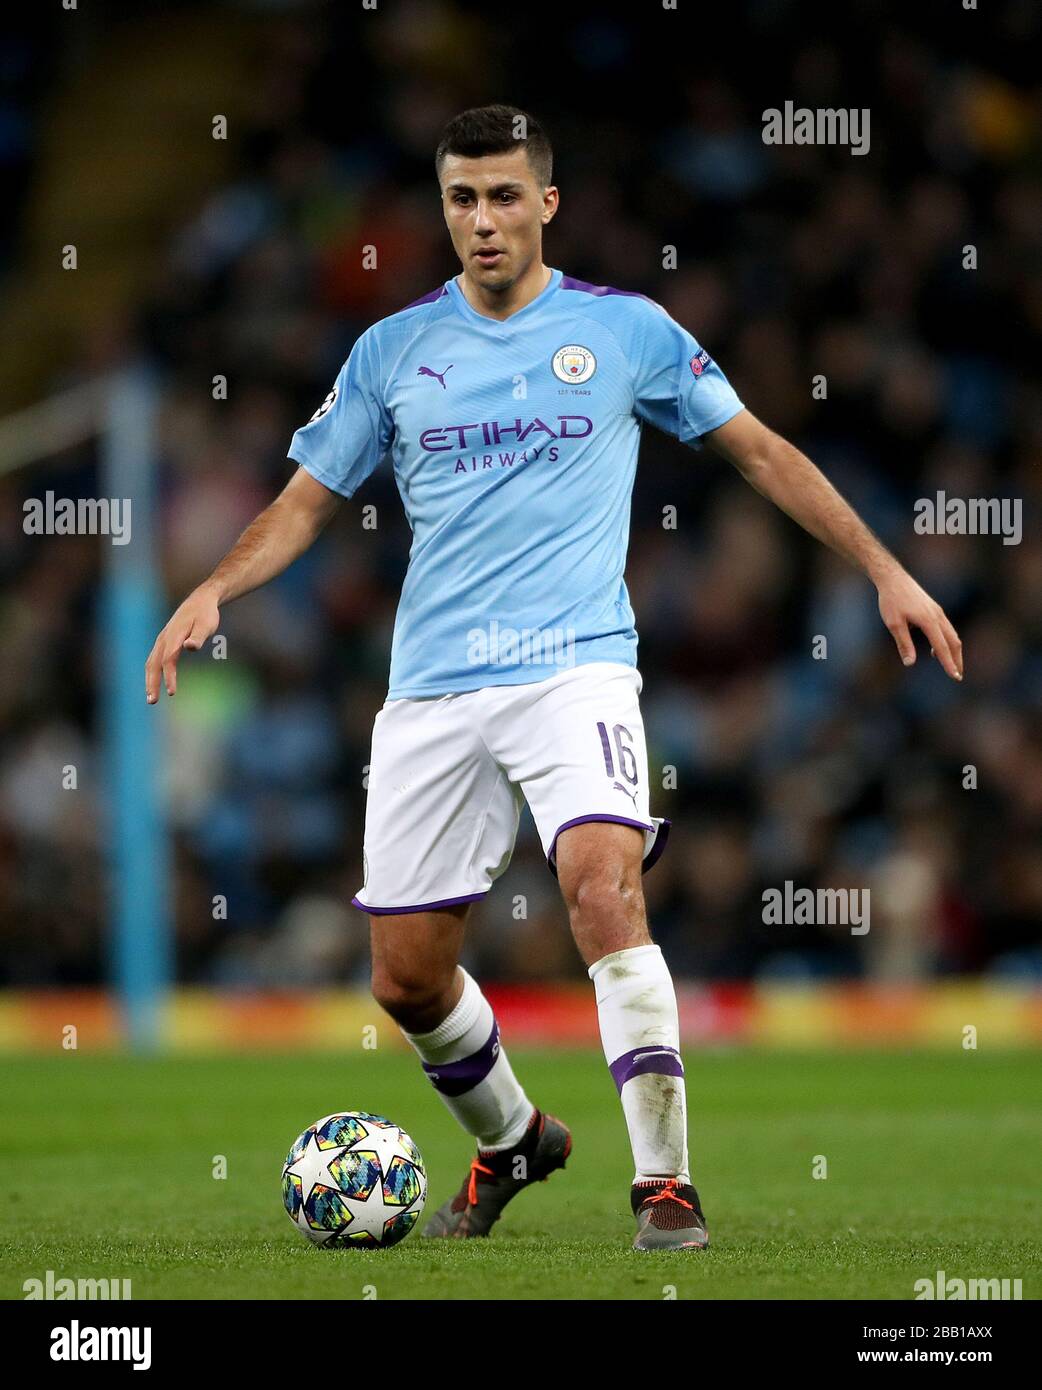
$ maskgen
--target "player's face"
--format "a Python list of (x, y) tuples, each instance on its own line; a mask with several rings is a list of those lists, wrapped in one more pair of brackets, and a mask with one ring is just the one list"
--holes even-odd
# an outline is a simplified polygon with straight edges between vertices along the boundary
[(490, 290), (507, 290), (521, 278), (529, 268), (542, 262), (542, 230), (557, 210), (557, 188), (540, 186), (522, 146), (506, 153), (479, 157), (445, 156), (440, 173), (444, 217), (465, 274), (481, 287)]

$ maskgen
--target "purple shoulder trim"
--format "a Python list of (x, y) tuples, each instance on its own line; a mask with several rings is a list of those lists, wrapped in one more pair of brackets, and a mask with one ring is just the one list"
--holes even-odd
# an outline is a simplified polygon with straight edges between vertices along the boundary
[(563, 276), (559, 288), (577, 291), (600, 297), (611, 296), (638, 297), (651, 303), (655, 303), (650, 297), (639, 292), (622, 290), (613, 287), (593, 285), (570, 276)]
[(447, 289), (444, 283), (436, 289), (406, 305), (400, 312), (429, 303), (434, 302), (447, 294)]

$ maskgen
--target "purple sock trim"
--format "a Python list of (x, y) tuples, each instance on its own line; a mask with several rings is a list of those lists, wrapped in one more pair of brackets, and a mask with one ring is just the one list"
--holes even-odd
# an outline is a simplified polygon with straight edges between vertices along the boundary
[(447, 1096), (459, 1096), (471, 1090), (488, 1075), (499, 1055), (500, 1049), (498, 1025), (494, 1019), (492, 1030), (485, 1044), (477, 1052), (457, 1061), (439, 1064), (422, 1063), (423, 1069), (439, 1092)]
[(389, 915), (406, 914), (438, 910), (446, 907), (480, 900), (488, 895), (486, 891), (411, 906), (377, 907), (367, 905), (356, 896), (351, 899), (351, 904), (372, 915)]
[(624, 1054), (610, 1064), (610, 1071), (620, 1094), (626, 1082), (637, 1076), (652, 1073), (682, 1077), (684, 1073), (682, 1060), (677, 1050), (661, 1045), (653, 1045), (638, 1048)]
[[(655, 828), (652, 824), (613, 814), (604, 813), (581, 816), (566, 822), (559, 827), (555, 833), (547, 859), (548, 866), (555, 879), (558, 875), (556, 864), (556, 846), (559, 836), (566, 830), (579, 824), (599, 822), (625, 824), (646, 832)], [(651, 849), (642, 862), (642, 873), (647, 872), (659, 859), (665, 847), (670, 821), (663, 819)]]

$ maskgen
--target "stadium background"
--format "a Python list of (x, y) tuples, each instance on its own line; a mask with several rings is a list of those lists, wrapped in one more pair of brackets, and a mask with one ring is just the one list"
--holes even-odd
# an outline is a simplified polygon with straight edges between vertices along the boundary
[[(652, 771), (676, 767), (676, 789), (655, 791), (652, 808), (674, 821), (669, 850), (645, 881), (654, 930), (679, 980), (686, 1041), (953, 1041), (971, 1012), (1001, 1042), (1042, 1039), (1042, 598), (1040, 333), (1042, 329), (1042, 108), (1031, 6), (1009, 0), (983, 22), (955, 6), (846, 5), (842, 26), (812, 5), (742, 3), (726, 18), (555, 5), (546, 17), (461, 3), (381, 3), (377, 10), (271, 0), (262, 4), (93, 5), (1, 42), (0, 154), (10, 192), (0, 247), (0, 416), (143, 358), (162, 381), (158, 571), (170, 611), (289, 477), (288, 439), (321, 401), (358, 333), (455, 273), (431, 166), (441, 124), (463, 106), (504, 98), (532, 109), (550, 128), (563, 206), (547, 238), (547, 261), (581, 278), (649, 293), (706, 344), (752, 410), (807, 451), (950, 615), (964, 641), (968, 678), (955, 687), (919, 643), (919, 663), (905, 671), (877, 614), (874, 590), (716, 460), (648, 431), (641, 451), (627, 579), (637, 616)], [(381, 699), (408, 534), (389, 471), (381, 470), (289, 574), (225, 611), (228, 660), (186, 659), (176, 700), (161, 705), (178, 993), (168, 1036), (184, 1046), (355, 1044), (369, 1019), (366, 919), (348, 905), (359, 884), (367, 738)], [(108, 993), (112, 880), (98, 692), (107, 653), (98, 635), (103, 539), (23, 534), (25, 498), (99, 496), (98, 447), (88, 442), (0, 478), (0, 1047), (50, 1046), (74, 996), (82, 1046), (117, 1040), (119, 1016)], [(510, 871), (475, 911), (466, 964), (491, 990), (509, 1038), (595, 1042), (596, 1012), (528, 817)], [(841, 148), (764, 146), (759, 113), (783, 104), (872, 108), (870, 157)], [(872, 931), (763, 925), (760, 893), (784, 885), (871, 888)], [(1023, 498), (1024, 539), (915, 535), (912, 505), (936, 493)], [(77, 243), (81, 268), (62, 272), (56, 247)], [(228, 141), (210, 138), (213, 114), (229, 116)], [(214, 374), (228, 376), (228, 401), (210, 398)], [(814, 635), (828, 636), (828, 660), (811, 659)], [(828, 400), (811, 399), (814, 374), (827, 376)], [(663, 246), (676, 245), (679, 269), (662, 270)], [(362, 246), (377, 247), (379, 269), (362, 269)], [(78, 767), (77, 790), (62, 789), (60, 769)], [(363, 505), (377, 505), (377, 529), (362, 529)], [(678, 530), (662, 529), (665, 505), (678, 507)], [(979, 269), (962, 269), (967, 243), (978, 247)]]

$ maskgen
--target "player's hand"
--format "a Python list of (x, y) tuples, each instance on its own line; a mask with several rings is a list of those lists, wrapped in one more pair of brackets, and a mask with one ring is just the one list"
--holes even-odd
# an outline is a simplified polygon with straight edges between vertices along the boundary
[(961, 681), (963, 677), (962, 644), (955, 629), (939, 604), (934, 600), (905, 571), (896, 571), (878, 584), (880, 614), (885, 625), (892, 635), (904, 664), (913, 665), (917, 657), (909, 626), (920, 628), (931, 642), (931, 652), (951, 678)]
[(161, 676), (169, 696), (176, 694), (177, 680), (177, 662), (183, 650), (196, 651), (217, 631), (220, 619), (219, 607), (214, 592), (201, 585), (181, 604), (157, 638), (145, 666), (146, 699), (149, 704), (155, 703), (159, 696)]

